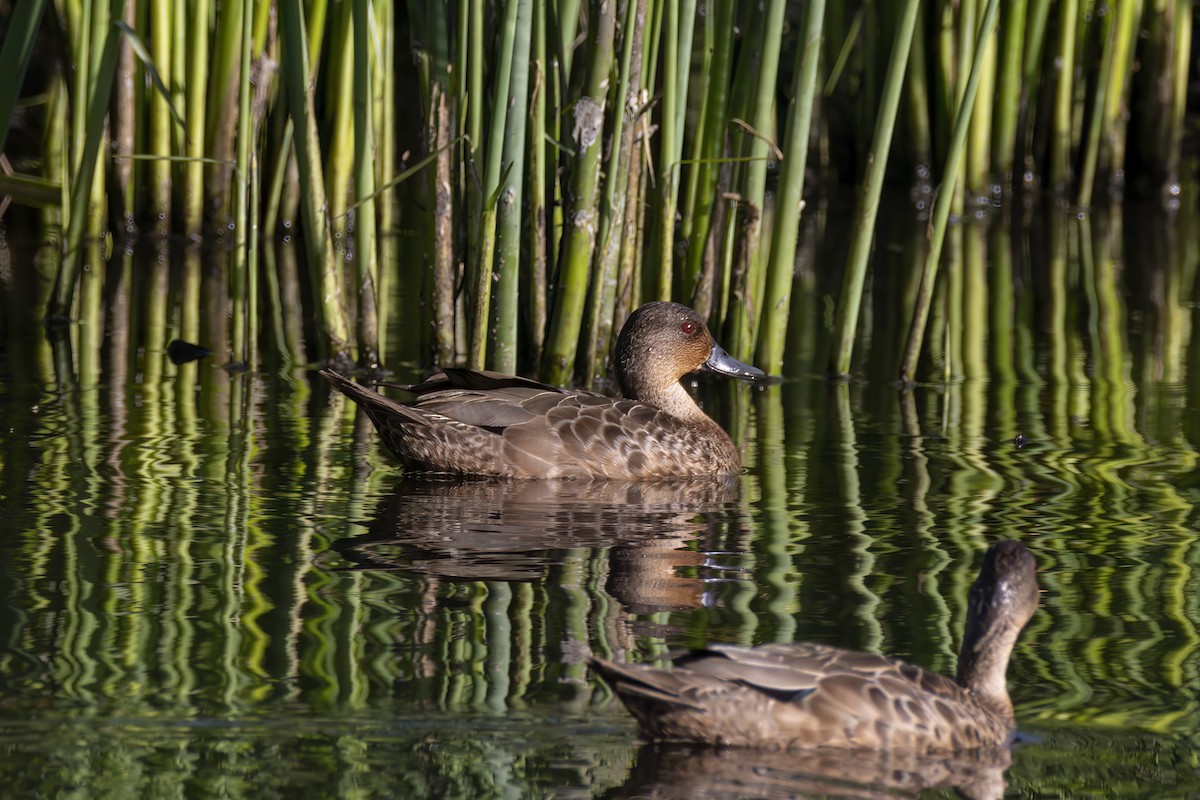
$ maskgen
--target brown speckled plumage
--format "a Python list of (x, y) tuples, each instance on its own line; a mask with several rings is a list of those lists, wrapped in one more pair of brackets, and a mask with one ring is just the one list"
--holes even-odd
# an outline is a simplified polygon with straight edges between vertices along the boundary
[(673, 670), (593, 659), (593, 665), (612, 686), (648, 736), (657, 740), (686, 741), (739, 746), (864, 748), (928, 752), (947, 752), (1006, 745), (1014, 729), (1012, 705), (1007, 692), (1005, 674), (1014, 641), (1037, 607), (1036, 565), (1030, 552), (1017, 541), (1002, 541), (988, 549), (980, 575), (971, 589), (968, 622), (960, 656), (958, 682), (896, 659), (816, 644), (773, 644), (752, 648), (717, 645), (676, 658)]
[(764, 374), (733, 359), (715, 343), (697, 313), (679, 304), (659, 302), (644, 305), (631, 315), (618, 339), (616, 356), (618, 377), (626, 399), (616, 399), (588, 391), (562, 389), (521, 377), (449, 368), (423, 383), (403, 388), (417, 397), (411, 404), (398, 403), (328, 370), (321, 372), (334, 386), (365, 409), (387, 446), (411, 471), (521, 478), (610, 478), (631, 480), (731, 473), (739, 468), (738, 452), (724, 430), (701, 411), (679, 381), (683, 376), (702, 368), (744, 378), (760, 378)]

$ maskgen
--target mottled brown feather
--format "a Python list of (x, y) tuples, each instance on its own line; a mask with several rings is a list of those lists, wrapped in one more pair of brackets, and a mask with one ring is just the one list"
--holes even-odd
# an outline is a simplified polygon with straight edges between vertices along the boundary
[(760, 377), (762, 373), (730, 358), (714, 341), (696, 312), (675, 303), (649, 303), (632, 313), (618, 340), (616, 365), (626, 399), (614, 399), (590, 391), (560, 389), (534, 380), (492, 372), (448, 368), (419, 384), (399, 387), (416, 397), (411, 403), (398, 403), (326, 369), (321, 372), (337, 389), (365, 409), (384, 442), (409, 470), (516, 478), (601, 478), (633, 480), (733, 473), (739, 469), (739, 454), (725, 431), (702, 412), (678, 381), (701, 367), (745, 378)]
[(1013, 732), (1014, 720), (1004, 678), (1012, 646), (1037, 607), (1036, 565), (1031, 554), (1017, 541), (1003, 541), (988, 549), (981, 572), (971, 590), (970, 615), (963, 644), (958, 682), (893, 658), (810, 643), (772, 644), (751, 648), (717, 644), (676, 658), (673, 670), (594, 659), (593, 664), (652, 738), (739, 746), (828, 747), (907, 750), (934, 753), (1005, 745)]

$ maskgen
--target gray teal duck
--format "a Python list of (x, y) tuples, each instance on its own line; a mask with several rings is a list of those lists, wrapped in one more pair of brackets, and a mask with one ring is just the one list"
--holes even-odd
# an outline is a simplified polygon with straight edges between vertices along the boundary
[(327, 369), (320, 373), (366, 411), (389, 450), (411, 471), (516, 478), (646, 479), (728, 474), (739, 470), (739, 454), (727, 433), (699, 408), (680, 381), (685, 375), (702, 369), (749, 380), (765, 378), (764, 373), (733, 358), (716, 343), (698, 313), (677, 303), (651, 302), (631, 313), (618, 338), (615, 355), (616, 372), (624, 400), (589, 391), (558, 388), (526, 378), (447, 367), (423, 383), (400, 388), (415, 396), (414, 402), (400, 404)]
[(968, 616), (956, 681), (892, 658), (816, 644), (773, 644), (752, 648), (716, 645), (677, 658), (673, 670), (594, 659), (593, 663), (651, 739), (737, 746), (800, 748), (830, 747), (941, 753), (1007, 745), (1014, 730), (1013, 708), (1006, 686), (1006, 668), (1016, 640), (1038, 605), (1035, 559), (1021, 543), (1011, 540), (991, 545), (969, 596)]

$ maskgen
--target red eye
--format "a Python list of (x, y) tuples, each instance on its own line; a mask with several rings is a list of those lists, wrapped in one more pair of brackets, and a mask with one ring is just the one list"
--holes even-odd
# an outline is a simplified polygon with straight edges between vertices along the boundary
[(697, 328), (695, 323), (691, 321), (684, 321), (680, 327), (681, 330), (685, 335), (690, 336), (696, 332)]

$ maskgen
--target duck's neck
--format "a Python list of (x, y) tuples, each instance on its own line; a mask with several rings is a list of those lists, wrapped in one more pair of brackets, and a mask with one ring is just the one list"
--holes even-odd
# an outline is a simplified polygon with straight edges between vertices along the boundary
[(704, 413), (681, 383), (675, 382), (668, 385), (643, 389), (636, 393), (636, 399), (662, 409), (673, 416), (690, 423), (705, 425), (717, 425), (711, 418)]
[(958, 661), (957, 683), (972, 693), (980, 703), (1009, 719), (1013, 718), (1013, 707), (1007, 690), (1006, 677), (1007, 664), (1020, 631), (1019, 627), (1001, 622), (990, 626), (969, 622)]

